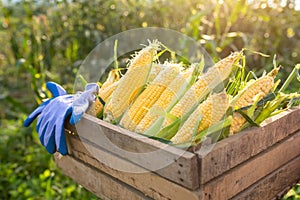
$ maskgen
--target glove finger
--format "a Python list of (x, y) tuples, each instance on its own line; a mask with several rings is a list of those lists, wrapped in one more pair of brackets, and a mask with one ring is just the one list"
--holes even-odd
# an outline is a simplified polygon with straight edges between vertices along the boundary
[(89, 103), (87, 99), (80, 99), (79, 101), (79, 98), (77, 102), (76, 99), (73, 103), (71, 112), (72, 114), (70, 120), (70, 124), (74, 125), (75, 124), (79, 121), (80, 121), (81, 118), (88, 108), (89, 107)]
[[(55, 137), (55, 126), (52, 130), (52, 132), (46, 135), (45, 135), (44, 139), (46, 150), (51, 154), (55, 153), (56, 152)], [(48, 142), (45, 142), (46, 141)]]
[(25, 120), (23, 124), (26, 127), (28, 127), (36, 118), (44, 109), (47, 104), (51, 101), (51, 100), (51, 99), (44, 102), (31, 113)]
[(57, 134), (53, 131), (55, 131), (55, 128), (56, 124), (52, 122), (54, 121), (50, 120), (49, 121), (47, 124), (48, 125), (44, 127), (42, 131), (42, 135), (43, 137), (39, 139), (42, 139), (43, 141), (42, 145), (43, 144), (45, 146), (47, 146), (51, 137), (54, 137), (50, 134)]
[(40, 139), (41, 142), (44, 147), (46, 145), (44, 137), (46, 133), (47, 135), (47, 131), (49, 132), (50, 127), (51, 128), (53, 129), (53, 126), (56, 124), (52, 122), (56, 120), (53, 120), (54, 116), (55, 118), (55, 113), (50, 112), (48, 107), (46, 107), (43, 111), (39, 117), (37, 121), (36, 130), (38, 132)]
[(54, 82), (47, 82), (46, 85), (47, 89), (52, 93), (53, 97), (57, 97), (59, 96), (66, 95), (67, 93), (63, 87), (58, 84)]
[(78, 123), (79, 120), (80, 122), (81, 117), (82, 119), (83, 113), (77, 114), (77, 115), (73, 113), (72, 113), (71, 117), (69, 121), (71, 125), (76, 125), (74, 124)]
[[(43, 135), (43, 130), (47, 125), (49, 121), (47, 121), (47, 116), (46, 118), (45, 114), (46, 116), (45, 111), (46, 110), (48, 109), (46, 107), (40, 115), (37, 121), (36, 127), (36, 131), (37, 131), (40, 137), (41, 137), (42, 133)], [(43, 145), (43, 142), (42, 143)]]
[(63, 155), (66, 155), (68, 152), (66, 141), (64, 127), (64, 123), (66, 118), (72, 113), (73, 109), (71, 106), (67, 108), (64, 115), (63, 120), (59, 121), (58, 126), (56, 126), (56, 137), (55, 135), (56, 145), (57, 147), (59, 152)]
[(67, 109), (63, 118), (64, 119), (58, 122), (56, 127), (55, 128), (55, 143), (57, 147), (57, 151), (63, 155), (66, 155), (68, 152), (67, 144), (66, 141), (64, 125), (65, 124), (64, 122), (66, 118), (71, 112), (71, 107)]
[(96, 92), (99, 90), (99, 87), (97, 83), (88, 83), (85, 87), (85, 91), (91, 90), (93, 93), (93, 91)]
[(37, 121), (36, 127), (36, 131), (40, 134), (40, 131), (43, 119), (45, 119), (41, 116), (40, 116)]
[(57, 124), (55, 132), (56, 133), (55, 136), (55, 143), (57, 147), (57, 151), (61, 153), (62, 155), (66, 155), (68, 152), (66, 141), (64, 127), (64, 125), (63, 120), (61, 123)]
[(46, 130), (49, 124), (50, 123), (46, 123), (41, 129), (40, 125), (39, 128), (37, 125), (37, 131), (39, 135), (40, 141), (43, 146), (45, 146), (44, 139), (45, 133), (47, 133), (43, 130), (45, 129)]

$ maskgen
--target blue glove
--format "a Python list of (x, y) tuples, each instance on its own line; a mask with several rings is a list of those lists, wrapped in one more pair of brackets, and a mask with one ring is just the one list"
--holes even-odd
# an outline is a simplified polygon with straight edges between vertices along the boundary
[(41, 104), (36, 110), (32, 112), (24, 122), (24, 126), (29, 126), (35, 118), (39, 115), (36, 128), (40, 138), (42, 145), (46, 147), (47, 151), (52, 154), (57, 150), (59, 152), (63, 155), (66, 155), (68, 151), (67, 148), (66, 141), (64, 133), (64, 123), (66, 118), (71, 114), (70, 123), (73, 124), (77, 123), (88, 108), (95, 100), (99, 89), (98, 85), (94, 83), (88, 84), (85, 91), (81, 93), (77, 93), (76, 95), (67, 95), (64, 89), (60, 86), (54, 83), (47, 83), (47, 87), (52, 94), (53, 94), (53, 98), (50, 99)]
[(48, 100), (44, 102), (36, 109), (30, 114), (24, 122), (24, 126), (27, 127), (31, 124), (38, 115), (42, 112), (46, 105), (48, 105), (53, 99), (54, 98), (62, 95), (66, 95), (67, 93), (61, 86), (53, 82), (47, 82), (46, 87), (51, 93), (53, 97), (53, 98)]
[(85, 88), (85, 92), (80, 93), (80, 92), (75, 95), (75, 99), (73, 103), (73, 110), (72, 115), (70, 119), (70, 123), (74, 125), (75, 124), (80, 120), (82, 116), (92, 103), (96, 100), (98, 92), (99, 92), (99, 88), (98, 84), (94, 83), (88, 83)]

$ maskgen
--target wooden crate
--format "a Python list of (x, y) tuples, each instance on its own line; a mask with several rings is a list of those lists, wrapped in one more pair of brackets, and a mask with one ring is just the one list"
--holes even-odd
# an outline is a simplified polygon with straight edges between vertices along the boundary
[[(260, 128), (254, 127), (216, 143), (210, 151), (205, 151), (210, 145), (194, 151), (187, 151), (159, 142), (110, 124), (89, 115), (85, 115), (76, 128), (68, 125), (66, 129), (69, 155), (62, 158), (55, 157), (56, 162), (65, 174), (98, 196), (103, 199), (187, 199), (191, 200), (206, 199), (218, 200), (229, 199), (277, 199), (290, 187), (300, 179), (300, 108), (294, 108), (269, 119), (264, 122)], [(166, 161), (172, 163), (156, 171), (155, 163)], [(124, 151), (130, 152), (134, 155), (148, 155), (128, 157)], [(119, 170), (118, 166), (131, 170)], [(149, 157), (150, 152), (156, 152)], [(141, 173), (131, 173), (135, 171)]]

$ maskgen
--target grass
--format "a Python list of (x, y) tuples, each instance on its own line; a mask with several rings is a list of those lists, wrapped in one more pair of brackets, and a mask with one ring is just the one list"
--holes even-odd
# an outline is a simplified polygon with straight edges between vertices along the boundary
[(38, 135), (32, 128), (25, 128), (21, 126), (26, 115), (21, 114), (18, 120), (2, 120), (1, 124), (0, 141), (0, 158), (1, 162), (0, 167), (0, 199), (98, 199), (97, 197), (83, 188), (61, 173), (60, 169), (57, 168), (52, 155), (49, 155), (39, 142)]

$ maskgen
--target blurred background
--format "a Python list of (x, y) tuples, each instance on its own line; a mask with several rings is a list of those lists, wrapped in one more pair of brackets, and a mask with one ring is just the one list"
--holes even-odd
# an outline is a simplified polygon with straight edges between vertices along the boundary
[[(97, 199), (94, 195), (64, 176), (56, 166), (53, 159), (40, 144), (38, 136), (34, 128), (23, 128), (22, 123), (26, 117), (47, 95), (44, 84), (48, 81), (56, 81), (72, 92), (75, 75), (82, 61), (96, 45), (110, 36), (129, 29), (144, 27), (163, 27), (176, 30), (193, 38), (207, 50), (215, 61), (227, 56), (230, 52), (248, 48), (271, 56), (263, 57), (256, 54), (247, 54), (247, 68), (260, 74), (265, 70), (270, 70), (273, 66), (273, 58), (276, 53), (276, 62), (283, 66), (278, 78), (285, 78), (294, 66), (300, 62), (300, 0), (194, 0), (92, 0), (59, 0), (41, 1), (2, 0), (0, 4), (0, 130), (0, 199)], [(296, 185), (290, 195), (300, 194), (300, 186)], [(290, 84), (290, 90), (299, 91), (300, 84)]]

